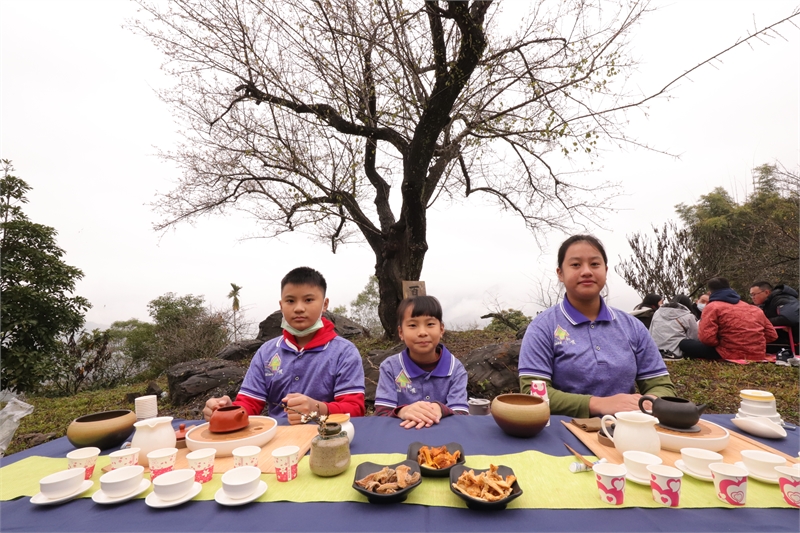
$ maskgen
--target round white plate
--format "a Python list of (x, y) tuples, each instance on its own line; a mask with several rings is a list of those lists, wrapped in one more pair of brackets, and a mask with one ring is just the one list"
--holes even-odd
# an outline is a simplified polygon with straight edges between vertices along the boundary
[(268, 488), (266, 482), (260, 481), (255, 491), (245, 498), (237, 499), (232, 499), (226, 495), (223, 488), (218, 489), (214, 498), (219, 504), (227, 506), (237, 506), (246, 504), (251, 502), (258, 498), (265, 493)]
[(748, 472), (748, 477), (752, 478), (765, 483), (774, 484), (778, 484), (778, 478), (777, 473), (774, 478), (766, 478), (751, 472), (747, 468), (744, 462), (741, 461), (734, 463), (734, 464)]
[(710, 475), (706, 476), (702, 474), (696, 472), (687, 467), (683, 461), (680, 459), (675, 461), (674, 466), (686, 474), (698, 480), (710, 482), (713, 482), (713, 479)]
[(41, 492), (33, 496), (30, 501), (34, 504), (39, 505), (52, 505), (62, 503), (70, 500), (93, 487), (93, 480), (84, 480), (80, 487), (73, 493), (57, 498), (48, 498), (41, 493)]
[(770, 419), (765, 417), (748, 417), (744, 418), (738, 416), (732, 419), (732, 423), (741, 430), (756, 436), (775, 439), (788, 437), (784, 428)]
[(650, 486), (650, 480), (641, 478), (638, 477), (627, 471), (626, 476), (625, 476), (627, 480), (641, 485), (645, 485)]
[(720, 428), (725, 435), (713, 438), (704, 438), (694, 437), (689, 433), (683, 434), (657, 431), (660, 440), (661, 448), (669, 451), (680, 452), (681, 448), (689, 447), (700, 448), (716, 452), (720, 451), (728, 445), (730, 438), (728, 430), (707, 420), (702, 420), (702, 422)]
[(113, 504), (125, 502), (137, 496), (150, 487), (151, 481), (143, 478), (137, 488), (132, 492), (126, 495), (114, 498), (110, 497), (101, 489), (93, 494), (92, 498), (95, 503), (102, 504)]
[(175, 500), (165, 501), (160, 498), (155, 492), (150, 493), (145, 499), (145, 503), (149, 506), (155, 508), (166, 508), (176, 506), (186, 502), (192, 499), (199, 494), (202, 489), (202, 485), (198, 482), (195, 482), (187, 494), (182, 497)]

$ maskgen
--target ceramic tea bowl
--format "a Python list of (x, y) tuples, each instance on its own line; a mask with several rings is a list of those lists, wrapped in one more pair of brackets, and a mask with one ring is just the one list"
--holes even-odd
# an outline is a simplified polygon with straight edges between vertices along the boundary
[(128, 410), (115, 410), (111, 411), (100, 412), (82, 416), (75, 419), (68, 427), (66, 435), (70, 443), (77, 448), (86, 447), (96, 447), (102, 449), (117, 447), (133, 432), (136, 419), (135, 412)]
[(548, 404), (540, 397), (517, 393), (499, 395), (493, 399), (491, 406), (491, 414), (498, 426), (508, 435), (519, 437), (532, 437), (538, 434), (545, 426), (549, 420), (550, 412)]

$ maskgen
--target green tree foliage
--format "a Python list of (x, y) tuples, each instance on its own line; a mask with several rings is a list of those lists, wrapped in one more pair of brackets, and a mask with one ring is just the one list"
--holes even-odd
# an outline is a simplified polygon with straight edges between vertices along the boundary
[(134, 363), (145, 365), (144, 377), (155, 377), (174, 364), (191, 360), (212, 357), (231, 341), (230, 312), (217, 312), (205, 306), (204, 297), (189, 294), (182, 297), (170, 292), (148, 302), (148, 312), (154, 323), (143, 322), (135, 319), (112, 324), (111, 331), (115, 337), (124, 339), (121, 349)]
[(362, 291), (358, 294), (354, 300), (350, 302), (349, 308), (345, 306), (339, 306), (331, 310), (332, 313), (345, 316), (369, 330), (371, 334), (376, 335), (381, 333), (382, 327), (378, 312), (380, 301), (379, 287), (377, 277), (373, 275), (369, 278), (368, 282)]
[(492, 318), (492, 322), (484, 328), (487, 331), (501, 332), (510, 331), (516, 332), (530, 323), (532, 318), (525, 315), (522, 311), (511, 308), (510, 309), (502, 310), (482, 316), (481, 318)]
[(57, 232), (54, 228), (32, 222), (22, 211), (22, 205), (28, 202), (26, 195), (31, 188), (25, 181), (12, 175), (13, 167), (10, 161), (2, 160), (3, 177), (0, 181), (0, 290), (1, 310), (0, 345), (2, 349), (2, 366), (0, 370), (0, 387), (25, 392), (35, 391), (42, 382), (53, 377), (54, 363), (60, 351), (60, 339), (79, 329), (84, 321), (84, 313), (92, 306), (86, 299), (72, 294), (76, 283), (84, 275), (80, 269), (67, 265), (62, 259), (64, 252), (56, 243)]
[(239, 312), (240, 308), (240, 302), (239, 297), (242, 287), (235, 284), (236, 283), (231, 283), (232, 290), (229, 292), (227, 297), (232, 300), (232, 314), (233, 324), (234, 342), (238, 342), (238, 337), (237, 316)]
[(777, 165), (761, 165), (753, 170), (753, 192), (740, 204), (723, 188), (717, 188), (700, 198), (695, 205), (680, 204), (675, 208), (684, 227), (679, 227), (673, 222), (667, 224), (661, 232), (654, 228), (655, 238), (638, 233), (628, 238), (635, 255), (619, 264), (616, 271), (642, 295), (652, 291), (671, 295), (677, 292), (697, 293), (709, 278), (719, 276), (728, 278), (733, 288), (742, 295), (746, 295), (751, 283), (762, 280), (798, 287), (800, 252), (800, 195), (798, 191), (800, 176)]

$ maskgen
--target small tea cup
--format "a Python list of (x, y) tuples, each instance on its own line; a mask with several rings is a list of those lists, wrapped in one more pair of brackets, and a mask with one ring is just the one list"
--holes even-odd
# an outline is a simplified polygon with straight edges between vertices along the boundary
[(739, 507), (745, 505), (748, 480), (748, 474), (746, 470), (735, 465), (724, 463), (711, 463), (709, 467), (718, 499), (731, 505)]
[(769, 452), (758, 450), (743, 450), (741, 453), (742, 460), (748, 472), (762, 478), (773, 479), (777, 477), (775, 467), (781, 466), (785, 466), (786, 462), (784, 457)]
[(613, 505), (622, 505), (624, 501), (624, 496), (627, 470), (625, 466), (609, 463), (596, 463), (593, 468), (597, 484), (600, 499), (606, 503)]
[(111, 498), (116, 498), (124, 496), (131, 493), (138, 488), (143, 478), (144, 467), (139, 465), (121, 467), (104, 474), (100, 478), (101, 491)]
[(205, 483), (211, 480), (213, 475), (216, 450), (213, 448), (203, 448), (191, 452), (186, 456), (189, 464), (189, 468), (195, 471), (195, 481), (201, 483)]
[(778, 475), (778, 481), (781, 493), (786, 503), (793, 507), (800, 508), (800, 465), (795, 464), (794, 466), (778, 466), (774, 468)]
[(194, 484), (195, 472), (189, 469), (180, 469), (167, 472), (158, 476), (153, 482), (153, 489), (156, 495), (163, 501), (171, 501), (176, 500), (184, 496), (190, 491)]
[(79, 468), (85, 468), (85, 479), (88, 480), (92, 477), (98, 456), (99, 456), (101, 450), (96, 447), (84, 447), (72, 451), (67, 454), (68, 464), (68, 469)]
[(707, 477), (711, 475), (709, 468), (709, 464), (717, 462), (723, 462), (723, 457), (718, 453), (708, 450), (700, 448), (694, 448), (689, 447), (681, 449), (681, 454), (684, 465), (691, 471), (700, 475)]
[(85, 479), (85, 469), (82, 467), (76, 467), (71, 469), (65, 470), (48, 475), (40, 480), (40, 492), (49, 499), (57, 499), (73, 493), (78, 490)]
[(662, 505), (676, 508), (679, 504), (683, 473), (676, 468), (661, 464), (647, 465), (646, 469), (650, 475), (650, 485), (652, 494), (654, 501)]
[(260, 447), (250, 445), (252, 446), (242, 446), (234, 449), (232, 453), (234, 460), (234, 468), (245, 466), (258, 466), (259, 454), (262, 452)]
[(262, 474), (259, 468), (252, 466), (243, 466), (230, 470), (222, 475), (222, 482), (224, 493), (230, 498), (235, 500), (245, 498), (254, 492), (257, 488)]
[(629, 450), (623, 453), (624, 463), (627, 470), (630, 475), (641, 480), (647, 480), (651, 478), (647, 468), (650, 465), (659, 465), (663, 463), (662, 459), (655, 455), (645, 452)]
[(109, 454), (112, 469), (116, 469), (128, 466), (134, 466), (138, 464), (140, 448), (136, 447), (132, 447), (115, 451)]
[(178, 448), (161, 448), (150, 452), (147, 455), (151, 476), (151, 480), (155, 480), (156, 478), (173, 470), (173, 469), (177, 459)]

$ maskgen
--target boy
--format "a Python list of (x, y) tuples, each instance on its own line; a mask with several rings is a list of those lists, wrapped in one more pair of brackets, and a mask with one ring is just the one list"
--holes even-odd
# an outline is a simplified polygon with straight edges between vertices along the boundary
[(379, 416), (395, 416), (403, 420), (400, 425), (406, 429), (428, 427), (439, 422), (442, 417), (457, 414), (468, 414), (466, 386), (467, 374), (462, 364), (439, 342), (444, 331), (441, 306), (438, 300), (430, 295), (403, 299), (398, 308), (398, 330), (400, 338), (408, 346), (405, 350), (388, 358), (381, 363), (375, 402), (375, 414)]
[[(281, 281), (282, 336), (265, 342), (254, 355), (239, 392), (233, 403), (228, 396), (208, 399), (203, 412), (205, 419), (209, 420), (214, 410), (230, 405), (240, 405), (251, 415), (260, 415), (268, 402), (268, 416), (276, 417), (287, 416), (290, 424), (300, 424), (301, 413), (316, 412), (320, 414), (348, 413), (352, 416), (364, 416), (364, 374), (360, 354), (353, 344), (335, 333), (333, 323), (322, 317), (330, 301), (325, 297), (327, 286), (324, 277), (316, 270), (306, 267), (299, 267), (289, 272)], [(285, 412), (282, 403), (292, 409)]]

